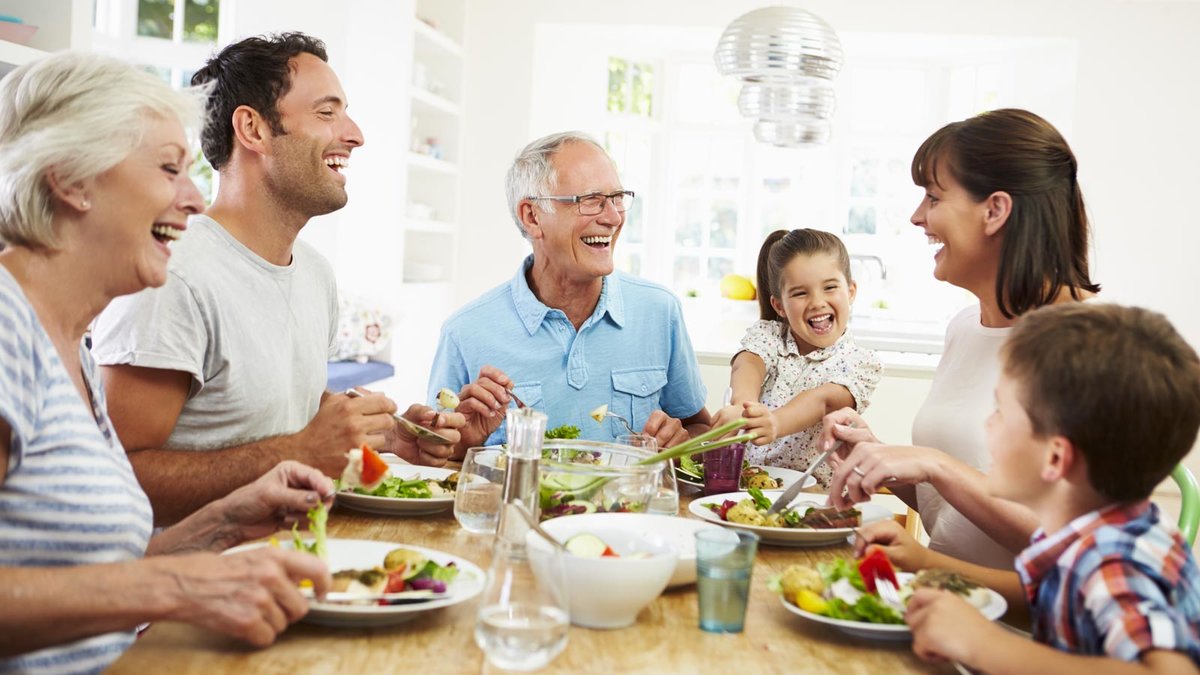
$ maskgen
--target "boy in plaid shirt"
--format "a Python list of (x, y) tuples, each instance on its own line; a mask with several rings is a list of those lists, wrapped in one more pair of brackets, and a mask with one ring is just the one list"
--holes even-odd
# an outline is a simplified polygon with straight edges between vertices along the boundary
[(1200, 662), (1200, 571), (1184, 539), (1147, 498), (1191, 448), (1200, 428), (1200, 359), (1163, 316), (1146, 310), (1095, 303), (1068, 303), (1039, 309), (1021, 318), (1004, 347), (1002, 371), (996, 389), (996, 408), (987, 423), (987, 440), (993, 463), (986, 480), (989, 493), (1025, 505), (1038, 515), (1042, 524), (1016, 562), (1016, 574), (972, 565), (923, 548), (892, 521), (866, 526), (857, 546), (881, 545), (898, 566), (905, 569), (941, 568), (956, 571), (1003, 594), (1013, 609), (1029, 608), (1036, 644), (989, 622), (958, 596), (943, 591), (917, 590), (908, 605), (906, 619), (914, 634), (913, 651), (928, 660), (952, 660), (988, 673), (1198, 673)]

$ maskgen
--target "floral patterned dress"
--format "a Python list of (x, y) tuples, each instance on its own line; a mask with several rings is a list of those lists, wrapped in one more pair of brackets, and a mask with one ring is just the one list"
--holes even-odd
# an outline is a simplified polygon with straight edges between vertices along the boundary
[[(786, 323), (773, 320), (760, 320), (749, 327), (741, 342), (742, 350), (751, 352), (762, 358), (766, 366), (766, 375), (759, 400), (771, 410), (782, 407), (801, 392), (829, 383), (837, 384), (846, 388), (853, 398), (857, 412), (865, 410), (882, 374), (882, 365), (875, 351), (856, 346), (848, 330), (834, 345), (802, 355)], [(815, 446), (822, 427), (819, 422), (813, 426), (763, 446), (748, 445), (746, 459), (752, 463), (804, 471), (820, 452)], [(827, 487), (831, 476), (829, 464), (822, 464), (813, 475), (820, 484)]]

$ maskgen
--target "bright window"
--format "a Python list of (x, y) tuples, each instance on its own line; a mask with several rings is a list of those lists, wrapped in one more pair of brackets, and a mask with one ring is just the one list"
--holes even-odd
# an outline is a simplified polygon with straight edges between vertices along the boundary
[[(719, 294), (720, 279), (731, 271), (753, 278), (758, 251), (766, 234), (777, 229), (818, 228), (839, 234), (852, 254), (852, 271), (859, 285), (855, 324), (856, 335), (875, 334), (892, 339), (891, 348), (938, 351), (947, 320), (974, 299), (967, 292), (932, 279), (932, 249), (909, 219), (923, 192), (910, 179), (910, 159), (921, 142), (939, 126), (985, 110), (1009, 106), (1033, 109), (1070, 135), (1077, 45), (1073, 41), (880, 34), (841, 35), (848, 59), (837, 81), (838, 103), (832, 142), (820, 147), (778, 149), (755, 141), (751, 121), (740, 117), (735, 106), (740, 83), (717, 75), (711, 56), (713, 37), (690, 29), (557, 26), (539, 33), (539, 48), (560, 54), (568, 46), (578, 56), (569, 75), (552, 59), (535, 58), (534, 97), (544, 101), (552, 85), (556, 108), (535, 110), (533, 130), (542, 133), (583, 126), (602, 139), (618, 164), (625, 186), (639, 193), (616, 251), (620, 268), (668, 286), (681, 296), (695, 296), (708, 316), (728, 311)], [(584, 67), (595, 69), (592, 75), (578, 75)]]
[[(107, 52), (141, 65), (161, 78), (175, 88), (187, 88), (196, 69), (207, 60), (217, 41), (222, 0), (96, 0), (93, 46), (99, 51)], [(197, 145), (191, 173), (206, 202), (210, 201), (215, 181), (214, 173)]]

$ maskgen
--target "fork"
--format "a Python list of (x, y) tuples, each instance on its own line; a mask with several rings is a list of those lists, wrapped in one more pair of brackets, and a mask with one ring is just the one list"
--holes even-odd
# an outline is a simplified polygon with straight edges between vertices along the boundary
[(524, 409), (530, 407), (522, 401), (515, 393), (514, 389), (508, 389), (506, 390), (512, 401), (517, 404), (518, 409)]
[(876, 591), (882, 601), (902, 615), (905, 608), (899, 596), (898, 590), (891, 580), (880, 576), (875, 577), (875, 585)]
[(635, 431), (628, 420), (618, 414), (609, 411), (605, 411), (605, 417), (611, 417), (620, 421), (631, 435), (638, 435), (639, 432)]

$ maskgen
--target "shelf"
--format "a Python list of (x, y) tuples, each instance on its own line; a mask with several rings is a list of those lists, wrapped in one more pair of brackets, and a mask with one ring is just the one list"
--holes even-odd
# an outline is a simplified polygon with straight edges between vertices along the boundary
[(455, 175), (459, 172), (457, 165), (447, 161), (416, 153), (408, 152), (408, 159), (410, 166), (448, 175)]
[(0, 39), (0, 72), (5, 74), (16, 67), (45, 56), (48, 52)]
[(457, 117), (461, 114), (461, 109), (457, 104), (439, 95), (415, 86), (411, 88), (411, 97), (414, 103), (418, 103), (422, 107)]
[(410, 219), (405, 220), (405, 229), (409, 231), (442, 234), (453, 234), (457, 232), (457, 225), (451, 222), (423, 219)]
[(444, 52), (457, 58), (461, 58), (463, 54), (462, 47), (450, 37), (430, 26), (418, 18), (415, 22), (414, 33), (417, 39), (426, 41), (427, 43)]

